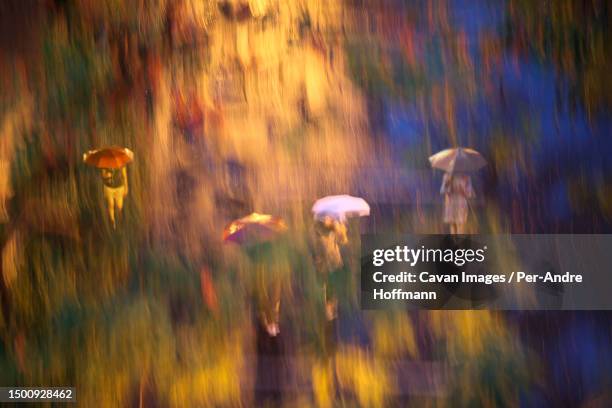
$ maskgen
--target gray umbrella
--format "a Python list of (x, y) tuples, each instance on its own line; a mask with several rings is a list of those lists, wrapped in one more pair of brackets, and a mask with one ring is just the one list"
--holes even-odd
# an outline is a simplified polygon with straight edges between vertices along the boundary
[(435, 154), (429, 158), (432, 168), (436, 168), (450, 173), (457, 172), (461, 173), (468, 172), (474, 172), (487, 165), (487, 163), (480, 153), (470, 148), (459, 147), (457, 148), (452, 148), (441, 151)]

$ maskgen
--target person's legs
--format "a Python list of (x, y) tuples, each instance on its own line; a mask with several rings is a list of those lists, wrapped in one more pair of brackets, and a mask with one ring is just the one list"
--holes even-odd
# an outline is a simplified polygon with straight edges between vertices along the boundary
[(120, 187), (116, 189), (115, 194), (115, 201), (117, 208), (119, 212), (122, 211), (123, 207), (124, 197), (124, 187)]
[(326, 289), (325, 298), (325, 312), (327, 320), (332, 320), (336, 318), (337, 316), (337, 309), (338, 303), (337, 299), (333, 294), (329, 294), (327, 290)]
[(325, 309), (326, 307), (326, 317), (329, 321), (333, 320), (337, 318), (338, 310), (338, 303), (337, 299), (333, 298), (326, 300)]
[(464, 234), (465, 232), (465, 224), (463, 223), (460, 223), (456, 224), (456, 233), (459, 234)]
[(270, 302), (270, 313), (267, 319), (268, 321), (268, 326), (267, 328), (270, 335), (274, 337), (280, 333), (279, 325), (280, 317), (280, 305), (281, 287), (280, 282), (276, 281), (271, 284), (270, 299), (267, 300)]
[(256, 295), (261, 322), (266, 331), (272, 337), (279, 335), (279, 331), (280, 297), (281, 291), (280, 282), (274, 280), (270, 283), (270, 278), (266, 273), (265, 268), (258, 268), (257, 275), (258, 275), (257, 282)]
[(115, 197), (115, 204), (117, 208), (117, 215), (119, 216), (121, 223), (122, 221), (122, 212), (124, 200), (124, 191), (125, 187), (121, 186), (123, 187), (116, 188), (114, 193)]
[(115, 205), (115, 201), (113, 193), (111, 189), (105, 186), (104, 191), (105, 199), (107, 203), (107, 207), (110, 219), (114, 228), (116, 228), (115, 215), (114, 207)]
[(338, 271), (333, 271), (328, 274), (327, 278), (327, 282), (325, 284), (325, 290), (324, 294), (325, 298), (325, 307), (326, 317), (328, 321), (334, 320), (337, 316), (338, 303), (338, 299), (335, 286), (337, 283), (333, 280), (338, 278)]

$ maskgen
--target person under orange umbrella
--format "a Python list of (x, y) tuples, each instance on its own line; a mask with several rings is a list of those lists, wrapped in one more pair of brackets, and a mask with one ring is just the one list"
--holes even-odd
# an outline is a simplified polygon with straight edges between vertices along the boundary
[(133, 159), (133, 152), (126, 148), (117, 147), (113, 146), (95, 150), (91, 150), (84, 154), (83, 159), (85, 163), (91, 165), (100, 169), (103, 182), (104, 196), (107, 202), (109, 216), (114, 228), (116, 228), (115, 206), (119, 213), (122, 211), (124, 198), (128, 193), (128, 179), (126, 167)]

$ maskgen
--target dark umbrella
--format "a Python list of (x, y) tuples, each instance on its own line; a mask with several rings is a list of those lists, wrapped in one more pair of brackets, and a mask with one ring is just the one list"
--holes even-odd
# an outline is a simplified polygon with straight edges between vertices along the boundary
[(457, 172), (461, 173), (472, 172), (476, 171), (485, 166), (487, 163), (480, 153), (470, 148), (459, 147), (457, 148), (452, 148), (441, 151), (429, 157), (432, 168), (436, 168), (449, 173)]

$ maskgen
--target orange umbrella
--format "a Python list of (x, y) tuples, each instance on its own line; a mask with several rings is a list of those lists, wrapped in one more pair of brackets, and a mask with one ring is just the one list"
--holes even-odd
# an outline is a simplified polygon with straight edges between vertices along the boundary
[(233, 242), (242, 245), (248, 245), (271, 241), (287, 230), (287, 226), (281, 218), (266, 214), (252, 213), (252, 214), (234, 221), (225, 228), (222, 239), (226, 242)]
[(83, 161), (87, 164), (100, 168), (107, 168), (118, 169), (130, 163), (133, 159), (133, 153), (130, 149), (114, 146), (93, 150), (91, 150), (83, 155)]

